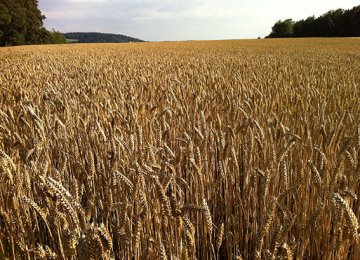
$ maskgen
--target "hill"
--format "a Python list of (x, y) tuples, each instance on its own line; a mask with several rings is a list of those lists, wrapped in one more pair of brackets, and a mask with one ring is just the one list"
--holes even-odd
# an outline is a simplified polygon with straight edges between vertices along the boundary
[(123, 35), (117, 34), (104, 33), (86, 32), (73, 32), (69, 33), (64, 34), (67, 40), (70, 42), (75, 43), (73, 42), (80, 43), (114, 43), (135, 42), (143, 42), (143, 40)]

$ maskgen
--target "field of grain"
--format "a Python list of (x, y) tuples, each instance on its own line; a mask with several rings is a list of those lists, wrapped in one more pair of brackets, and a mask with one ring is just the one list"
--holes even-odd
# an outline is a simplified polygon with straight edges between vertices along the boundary
[(360, 39), (293, 39), (289, 40), (258, 40), (166, 43), (101, 44), (0, 48), (0, 259), (279, 259), (359, 259), (360, 177)]

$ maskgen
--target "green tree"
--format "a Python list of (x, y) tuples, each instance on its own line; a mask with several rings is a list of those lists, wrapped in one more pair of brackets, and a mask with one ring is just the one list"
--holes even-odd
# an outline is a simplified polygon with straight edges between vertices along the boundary
[(314, 36), (316, 35), (315, 26), (315, 20), (316, 20), (314, 16), (311, 16), (307, 18), (308, 19), (297, 21), (294, 25), (294, 37), (309, 37)]
[(25, 18), (26, 16), (25, 36), (26, 44), (48, 43), (49, 41), (49, 36), (51, 36), (47, 33), (45, 28), (43, 28), (43, 21), (46, 17), (41, 14), (41, 12), (38, 7), (38, 0), (24, 0), (23, 4), (24, 8), (26, 11)]
[(339, 22), (340, 18), (343, 14), (345, 10), (339, 9), (337, 10), (333, 10), (326, 13), (317, 18), (315, 22), (315, 26), (314, 26), (316, 29), (315, 36), (328, 37), (333, 37), (338, 36), (337, 33), (338, 29), (337, 29)]
[(45, 19), (40, 10), (38, 4), (38, 0), (0, 0), (0, 46), (18, 45), (27, 44), (37, 44), (60, 43), (64, 41), (59, 32), (50, 32), (45, 29), (43, 25), (43, 20)]
[(272, 27), (272, 31), (269, 37), (274, 38), (282, 38), (291, 37), (293, 36), (294, 28), (294, 21), (291, 19), (287, 19), (283, 21), (279, 20), (278, 22), (274, 23), (276, 24)]
[(11, 16), (8, 9), (4, 4), (0, 3), (0, 39), (4, 34), (5, 32), (5, 28), (8, 27), (11, 22)]
[(56, 31), (53, 29), (54, 30), (50, 33), (51, 37), (51, 43), (54, 44), (62, 44), (66, 43), (66, 39), (63, 33), (62, 33), (58, 31)]
[(23, 7), (21, 1), (8, 0), (0, 0), (1, 10), (0, 12), (2, 13), (4, 17), (9, 17), (9, 19), (5, 19), (5, 23), (0, 23), (0, 30), (2, 34), (0, 41), (0, 45), (19, 45), (25, 43), (24, 32), (26, 23), (25, 18), (25, 11)]

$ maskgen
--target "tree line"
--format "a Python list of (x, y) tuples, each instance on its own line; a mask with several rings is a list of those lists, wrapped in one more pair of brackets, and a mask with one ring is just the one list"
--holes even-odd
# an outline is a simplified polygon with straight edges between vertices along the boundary
[(291, 19), (287, 19), (283, 21), (280, 20), (275, 23), (270, 34), (267, 38), (301, 37), (360, 37), (360, 5), (347, 10), (342, 9), (332, 10), (316, 18), (313, 16), (298, 21), (294, 21)]
[(115, 43), (134, 42), (143, 42), (142, 40), (135, 38), (123, 35), (117, 34), (104, 33), (90, 32), (74, 32), (70, 33), (66, 33), (64, 34), (66, 38), (70, 40), (71, 42), (82, 43)]
[(0, 46), (10, 46), (30, 44), (47, 44), (66, 43), (65, 35), (57, 31), (48, 31), (43, 25), (43, 21), (45, 17), (41, 12), (38, 5), (38, 0), (0, 0)]

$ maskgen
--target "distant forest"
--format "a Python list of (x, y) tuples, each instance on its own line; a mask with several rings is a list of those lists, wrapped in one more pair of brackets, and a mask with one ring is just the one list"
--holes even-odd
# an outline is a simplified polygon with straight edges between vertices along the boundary
[(44, 16), (39, 9), (38, 4), (38, 0), (0, 0), (0, 46), (7, 46), (31, 44), (45, 44), (66, 43), (66, 39), (62, 33), (55, 31), (48, 31), (43, 25)]
[(287, 19), (283, 21), (279, 20), (272, 28), (272, 31), (267, 38), (303, 37), (360, 37), (360, 5), (348, 10), (341, 9), (332, 10), (316, 18), (312, 16), (304, 20), (294, 21), (291, 19)]
[(129, 37), (124, 35), (116, 34), (103, 33), (87, 32), (73, 32), (71, 33), (65, 33), (65, 36), (67, 40), (68, 38), (68, 42), (81, 43), (114, 43), (133, 42), (143, 42), (142, 40), (135, 38)]

